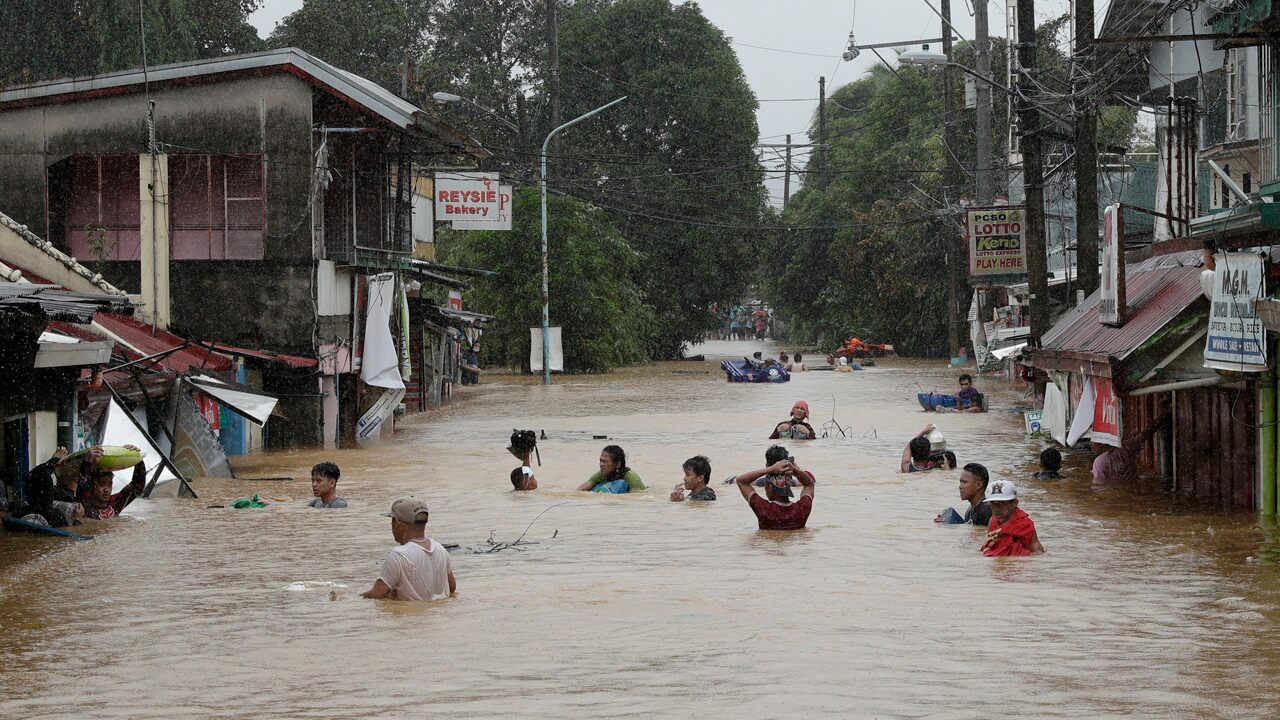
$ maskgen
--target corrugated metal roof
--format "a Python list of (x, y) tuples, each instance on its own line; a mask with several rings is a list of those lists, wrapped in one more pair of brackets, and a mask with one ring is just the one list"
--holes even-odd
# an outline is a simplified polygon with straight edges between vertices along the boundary
[(1111, 327), (1098, 321), (1099, 291), (1095, 293), (1060, 319), (1043, 337), (1040, 352), (1065, 351), (1110, 357), (1120, 361), (1126, 358), (1203, 296), (1200, 283), (1201, 261), (1199, 252), (1186, 252), (1150, 258), (1131, 267), (1126, 274), (1128, 319), (1122, 327)]
[[(183, 346), (187, 340), (165, 330), (155, 330), (148, 324), (132, 318), (109, 313), (99, 313), (93, 319), (93, 332), (117, 341), (118, 347), (124, 347), (139, 358), (149, 356)], [(177, 372), (203, 368), (212, 371), (225, 372), (232, 369), (232, 363), (229, 358), (194, 344), (188, 345), (158, 360), (156, 364)]]
[(51, 320), (85, 323), (89, 321), (99, 310), (110, 309), (122, 312), (132, 312), (133, 307), (127, 298), (114, 295), (97, 295), (69, 292), (59, 286), (23, 283), (0, 282), (0, 310), (42, 315)]
[(0, 92), (0, 108), (11, 103), (24, 105), (65, 100), (65, 96), (89, 93), (127, 92), (129, 87), (142, 86), (146, 80), (154, 85), (226, 73), (273, 69), (295, 74), (308, 82), (369, 111), (406, 132), (427, 132), (463, 147), (473, 154), (488, 155), (476, 140), (432, 117), (420, 108), (367, 79), (332, 65), (297, 48), (290, 47), (240, 55), (175, 63), (148, 68), (145, 79), (141, 68), (76, 78), (58, 79), (11, 87)]

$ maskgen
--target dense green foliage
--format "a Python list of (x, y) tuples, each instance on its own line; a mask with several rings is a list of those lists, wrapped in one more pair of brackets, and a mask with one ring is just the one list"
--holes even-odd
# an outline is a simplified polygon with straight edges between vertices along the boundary
[[(12, 85), (50, 78), (89, 75), (142, 66), (138, 0), (8, 0), (0, 4), (0, 27), (4, 27), (4, 42), (0, 43), (0, 85)], [(245, 19), (262, 4), (262, 0), (144, 0), (148, 64), (153, 65), (259, 50), (265, 45)]]
[[(643, 301), (635, 278), (640, 274), (641, 258), (632, 250), (602, 210), (573, 199), (553, 196), (548, 201), (550, 325), (561, 327), (566, 372), (605, 372), (621, 365), (646, 361), (655, 328), (655, 314)], [(512, 232), (442, 231), (436, 236), (441, 256), (450, 263), (493, 269), (498, 275), (474, 280), (463, 298), (467, 308), (498, 316), (485, 335), (485, 361), (511, 367), (528, 367), (531, 328), (541, 326), (541, 252), (540, 193), (533, 187), (517, 193), (513, 207)]]

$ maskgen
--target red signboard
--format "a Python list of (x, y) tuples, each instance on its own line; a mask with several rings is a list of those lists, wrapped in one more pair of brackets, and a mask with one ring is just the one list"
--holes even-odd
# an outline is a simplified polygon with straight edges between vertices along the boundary
[(1094, 417), (1091, 437), (1092, 441), (1117, 447), (1121, 446), (1122, 431), (1121, 414), (1121, 404), (1114, 392), (1112, 382), (1110, 378), (1092, 377), (1092, 384), (1095, 391)]
[(462, 297), (459, 291), (449, 291), (448, 296), (448, 307), (455, 310), (462, 310)]

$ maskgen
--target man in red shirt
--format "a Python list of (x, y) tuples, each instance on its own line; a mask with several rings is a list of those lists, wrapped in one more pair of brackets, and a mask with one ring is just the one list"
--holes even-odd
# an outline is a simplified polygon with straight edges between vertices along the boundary
[[(812, 509), (816, 481), (812, 473), (801, 469), (783, 447), (774, 445), (766, 453), (767, 467), (738, 475), (735, 480), (738, 488), (757, 517), (759, 528), (763, 530), (792, 530), (804, 528)], [(802, 488), (800, 500), (790, 502), (793, 495), (791, 487), (793, 477)], [(754, 486), (758, 479), (763, 479), (765, 493), (763, 497), (756, 493)]]
[(988, 525), (988, 533), (981, 550), (985, 556), (1023, 556), (1045, 553), (1044, 549), (1039, 540), (1033, 523), (1028, 515), (1018, 507), (1017, 491), (1013, 482), (1002, 480), (995, 480), (988, 485), (986, 491), (986, 501), (990, 504), (992, 516)]

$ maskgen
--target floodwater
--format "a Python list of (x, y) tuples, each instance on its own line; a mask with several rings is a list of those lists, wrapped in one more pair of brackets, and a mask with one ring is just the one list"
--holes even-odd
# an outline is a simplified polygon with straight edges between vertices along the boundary
[[(0, 718), (308, 718), (995, 717), (1264, 718), (1280, 709), (1279, 535), (1250, 515), (1223, 515), (1186, 508), (1161, 495), (1092, 491), (1085, 456), (1069, 454), (1067, 481), (1023, 484), (1023, 506), (1036, 522), (1047, 556), (987, 559), (978, 553), (982, 530), (931, 522), (944, 505), (957, 504), (955, 471), (905, 476), (895, 473), (902, 446), (930, 419), (938, 422), (962, 462), (985, 462), (995, 477), (1023, 480), (1040, 446), (1021, 436), (1021, 389), (994, 379), (978, 383), (994, 397), (989, 415), (924, 415), (914, 403), (916, 389), (951, 388), (955, 373), (935, 362), (892, 360), (860, 373), (809, 372), (784, 385), (727, 385), (714, 363), (665, 363), (604, 376), (559, 378), (548, 388), (527, 377), (492, 375), (444, 408), (408, 419), (389, 447), (334, 452), (276, 452), (237, 461), (240, 481), (198, 480), (199, 500), (137, 501), (119, 521), (85, 528), (98, 536), (92, 543), (0, 535)], [(728, 474), (761, 466), (768, 432), (798, 397), (810, 401), (816, 426), (833, 416), (850, 437), (790, 444), (795, 457), (819, 479), (809, 529), (791, 533), (761, 532), (736, 489), (718, 484)], [(393, 540), (383, 512), (398, 495), (425, 497), (432, 509), (429, 535), (462, 546), (452, 553), (460, 589), (455, 600), (418, 604), (362, 600)], [(624, 497), (575, 493), (606, 443), (620, 443), (651, 491)], [(502, 448), (514, 427), (545, 430), (537, 493), (508, 493), (513, 460)], [(706, 505), (668, 502), (685, 457), (708, 454), (720, 500)], [(308, 510), (308, 467), (324, 458), (340, 463), (347, 510)], [(259, 510), (210, 508), (253, 493), (294, 500)], [(769, 343), (710, 343), (706, 352), (777, 351)], [(524, 536), (520, 549), (476, 552)]]

